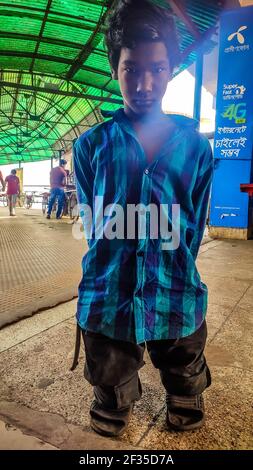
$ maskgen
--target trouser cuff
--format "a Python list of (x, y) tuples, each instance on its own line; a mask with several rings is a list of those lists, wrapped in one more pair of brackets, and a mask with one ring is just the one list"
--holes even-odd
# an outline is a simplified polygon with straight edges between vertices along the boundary
[(162, 382), (167, 392), (174, 395), (195, 395), (200, 394), (207, 388), (211, 385), (211, 375), (208, 366), (206, 365), (204, 370), (198, 374), (190, 377), (186, 377), (178, 376), (171, 374), (169, 374), (165, 371), (161, 370), (160, 373)]

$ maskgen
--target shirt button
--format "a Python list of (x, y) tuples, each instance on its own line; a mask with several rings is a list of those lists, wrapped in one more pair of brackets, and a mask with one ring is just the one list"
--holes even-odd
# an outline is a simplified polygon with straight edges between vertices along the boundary
[(147, 168), (145, 171), (146, 176), (147, 175), (149, 174), (149, 170)]

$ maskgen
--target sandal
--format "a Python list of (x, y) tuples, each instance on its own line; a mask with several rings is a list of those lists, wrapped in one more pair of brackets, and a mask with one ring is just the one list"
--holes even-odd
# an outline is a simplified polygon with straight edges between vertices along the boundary
[(167, 408), (167, 425), (172, 429), (176, 431), (187, 431), (194, 430), (199, 428), (203, 425), (205, 421), (205, 417), (204, 400), (202, 395), (186, 396), (179, 396), (167, 394), (166, 398)]

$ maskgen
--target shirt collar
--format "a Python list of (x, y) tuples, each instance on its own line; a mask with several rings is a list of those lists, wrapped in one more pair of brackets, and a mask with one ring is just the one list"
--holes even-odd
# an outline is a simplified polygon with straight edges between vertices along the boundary
[[(134, 134), (134, 132), (130, 122), (125, 113), (124, 108), (120, 108), (115, 111), (101, 110), (102, 116), (106, 118), (111, 118), (126, 130), (129, 134)], [(173, 121), (176, 126), (180, 128), (188, 128), (197, 129), (200, 123), (195, 119), (187, 117), (182, 115), (176, 114), (165, 114), (169, 119)]]

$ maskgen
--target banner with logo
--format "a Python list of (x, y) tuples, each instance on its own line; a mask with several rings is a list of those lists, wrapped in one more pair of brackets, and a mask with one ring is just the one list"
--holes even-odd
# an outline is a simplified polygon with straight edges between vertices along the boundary
[(216, 127), (214, 147), (214, 157), (217, 159), (252, 159), (253, 135), (253, 82), (252, 75), (253, 53), (253, 7), (244, 7), (239, 9), (223, 13), (221, 17), (221, 29), (219, 60), (219, 68), (216, 111)]
[(20, 193), (24, 192), (23, 191), (23, 168), (19, 168), (17, 169), (16, 170), (16, 175), (19, 179), (20, 183)]

